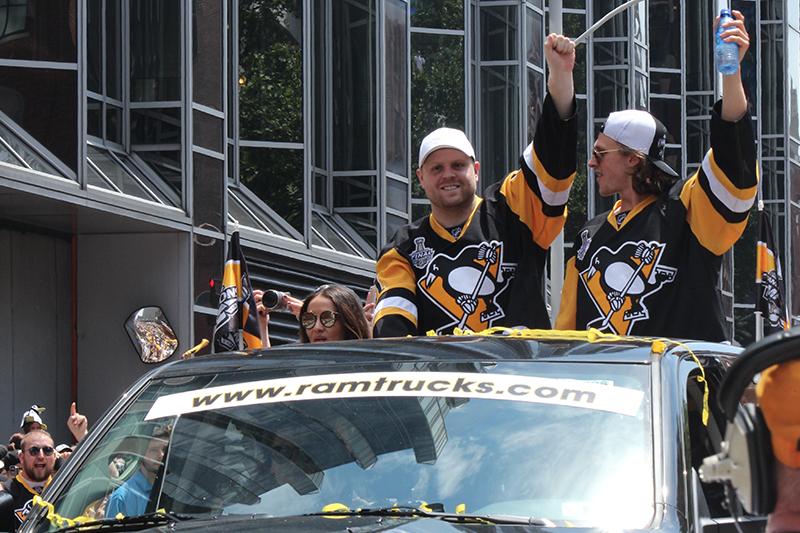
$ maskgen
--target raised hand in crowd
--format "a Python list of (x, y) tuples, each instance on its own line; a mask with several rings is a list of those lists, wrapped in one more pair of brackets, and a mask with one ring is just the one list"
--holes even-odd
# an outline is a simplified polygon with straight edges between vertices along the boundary
[(87, 417), (77, 412), (76, 403), (72, 402), (70, 406), (70, 414), (67, 420), (67, 426), (78, 443), (85, 437), (88, 432), (88, 422)]

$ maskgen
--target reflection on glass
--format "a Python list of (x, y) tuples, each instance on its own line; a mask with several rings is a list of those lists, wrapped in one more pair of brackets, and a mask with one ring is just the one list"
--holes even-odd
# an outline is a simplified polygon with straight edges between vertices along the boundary
[(595, 82), (595, 117), (605, 118), (612, 112), (628, 108), (628, 72), (624, 69), (614, 70), (594, 70)]
[(192, 4), (193, 18), (193, 46), (192, 51), (193, 71), (193, 100), (214, 109), (222, 111), (222, 82), (223, 20), (222, 3), (218, 1), (208, 1), (194, 0)]
[[(543, 24), (543, 15), (529, 8), (526, 11), (526, 18), (528, 42), (526, 43), (527, 49), (527, 61), (539, 67), (543, 67), (543, 45), (544, 41)], [(574, 33), (568, 33), (570, 36)], [(578, 36), (578, 33), (573, 34)]]
[(182, 187), (182, 168), (180, 151), (137, 151), (136, 154), (147, 163), (148, 167), (156, 173), (165, 183), (171, 187), (180, 198)]
[(35, 170), (54, 175), (60, 175), (62, 174), (58, 171), (24, 141), (20, 138), (0, 121), (0, 147), (6, 155), (4, 161), (16, 165), (29, 167)]
[(626, 65), (628, 62), (628, 43), (625, 41), (600, 42), (594, 41), (594, 65)]
[[(794, 61), (788, 61), (785, 65), (788, 72), (788, 134), (796, 139), (800, 139), (800, 62)], [(788, 31), (788, 49), (796, 51), (800, 49), (800, 33), (793, 31)]]
[(481, 28), (480, 36), (481, 48), (481, 60), (485, 61), (498, 60), (514, 60), (517, 56), (517, 46), (518, 6), (497, 6), (495, 7), (482, 7), (480, 12), (481, 16), (480, 20)]
[[(227, 373), (151, 383), (113, 425), (59, 498), (53, 502), (60, 516), (75, 516), (112, 491), (121, 481), (109, 475), (108, 465), (115, 457), (137, 451), (136, 464), (157, 427), (170, 427), (168, 454), (155, 494), (159, 505), (169, 512), (212, 516), (243, 515), (264, 529), (270, 529), (278, 518), (319, 512), (333, 501), (351, 509), (402, 506), (418, 507), (423, 502), (438, 503), (446, 513), (465, 505), (467, 513), (543, 517), (561, 526), (606, 529), (644, 529), (654, 517), (654, 476), (649, 367), (642, 365), (553, 364), (492, 362), (489, 366), (481, 363), (397, 365), (397, 370), (415, 374), (397, 382), (411, 392), (436, 381), (443, 372), (456, 372), (466, 382), (480, 381), (497, 391), (498, 378), (545, 379), (554, 384), (593, 382), (638, 395), (630, 415), (587, 407), (500, 399), (437, 397), (424, 395), (311, 399), (209, 409), (153, 420), (144, 420), (156, 398), (191, 390), (201, 399), (206, 386), (250, 386), (244, 381), (259, 381), (288, 390), (285, 372)], [(341, 372), (365, 372), (392, 380), (395, 368), (348, 364)], [(305, 524), (329, 519), (303, 517)], [(360, 382), (341, 383), (346, 387), (364, 387)]]
[(270, 149), (262, 148), (240, 147), (240, 173), (241, 183), (299, 232), (302, 234), (304, 230), (303, 207), (303, 150)]
[(406, 183), (387, 177), (386, 182), (386, 189), (387, 207), (403, 212), (407, 212), (408, 196), (408, 186)]
[(216, 231), (223, 231), (223, 222), (224, 202), (223, 193), (225, 186), (224, 161), (197, 153), (193, 153), (193, 193), (194, 201), (193, 222), (195, 226), (216, 228)]
[(87, 148), (88, 160), (93, 163), (106, 179), (115, 186), (116, 189), (124, 194), (147, 200), (154, 201), (154, 199), (141, 184), (136, 181), (130, 173), (109, 151), (89, 145)]
[(387, 0), (385, 4), (386, 20), (386, 45), (384, 49), (386, 60), (386, 127), (386, 167), (388, 171), (403, 176), (408, 174), (408, 62), (408, 47), (406, 13), (406, 4), (400, 0)]
[(706, 120), (686, 120), (687, 135), (686, 152), (687, 164), (701, 164), (704, 157), (710, 145), (710, 123)]
[(481, 126), (481, 186), (485, 188), (492, 183), (502, 180), (509, 171), (518, 168), (518, 160), (523, 148), (519, 138), (517, 124), (519, 95), (518, 70), (516, 66), (482, 67), (481, 88), (481, 111), (483, 119)]
[(358, 255), (363, 257), (364, 255), (352, 241), (346, 238), (346, 233), (338, 225), (333, 222), (332, 217), (315, 211), (312, 214), (312, 244), (352, 255)]
[(445, 29), (464, 29), (464, 25), (463, 0), (410, 0), (411, 23), (412, 27), (438, 28)]
[(121, 40), (122, 36), (121, 27), (121, 5), (118, 1), (112, 0), (105, 0), (106, 15), (105, 38), (106, 70), (105, 68), (106, 80), (106, 84), (105, 95), (120, 101), (122, 97), (122, 57)]
[(663, 123), (667, 130), (667, 144), (680, 144), (682, 141), (681, 136), (682, 112), (681, 99), (675, 99), (659, 98), (654, 96), (650, 101), (650, 112)]
[[(713, 49), (713, 29), (710, 23), (718, 13), (715, 12), (716, 4), (713, 0), (694, 0), (692, 4), (693, 16), (686, 16), (686, 33), (684, 37), (686, 54), (684, 65), (686, 72), (686, 90), (691, 91), (697, 91), (714, 90), (715, 80), (715, 72), (713, 64), (713, 54), (709, 52)], [(653, 50), (651, 46), (651, 55)]]
[(375, 16), (373, 0), (361, 0), (338, 4), (333, 11), (333, 62), (332, 69), (336, 74), (333, 81), (333, 122), (332, 126), (334, 170), (370, 170), (376, 167), (376, 138), (375, 131), (377, 103), (376, 97), (375, 44)]
[(106, 109), (106, 140), (120, 144), (122, 143), (122, 109), (107, 104)]
[(65, 70), (36, 69), (0, 66), (0, 110), (26, 132), (75, 172), (77, 163), (77, 77), (75, 71)]
[(223, 153), (224, 147), (224, 126), (223, 119), (203, 112), (198, 110), (193, 110), (193, 126), (194, 144), (219, 153)]
[(87, 0), (86, 28), (87, 50), (86, 73), (88, 90), (102, 95), (103, 88), (102, 85), (102, 38), (103, 26), (101, 18), (103, 0)]
[(761, 53), (762, 57), (761, 66), (762, 70), (761, 97), (761, 114), (762, 134), (782, 133), (784, 128), (784, 115), (783, 96), (785, 64), (783, 50), (784, 43), (783, 34), (783, 24), (761, 24)]
[[(411, 66), (412, 140), (412, 154), (418, 154), (419, 146), (424, 136), (439, 127), (451, 127), (464, 130), (465, 121), (464, 38), (459, 36), (411, 33)], [(417, 166), (415, 161), (412, 166)]]
[(181, 2), (156, 0), (130, 0), (130, 92), (132, 101), (175, 101), (181, 99)]
[[(587, 174), (588, 170), (587, 161), (587, 143), (594, 140), (587, 140), (585, 128), (578, 128), (578, 142), (577, 165), (575, 179), (571, 188), (567, 206), (568, 214), (565, 225), (564, 236), (566, 242), (571, 242), (577, 238), (577, 233), (588, 219), (588, 195)], [(578, 124), (586, 124), (587, 116), (586, 99), (577, 99), (577, 116)], [(592, 185), (594, 187), (594, 177), (591, 173)]]
[[(650, 12), (649, 21), (649, 33), (650, 39), (649, 43), (650, 61), (652, 67), (661, 68), (680, 68), (681, 19), (680, 14), (681, 2), (654, 2), (649, 5)], [(704, 23), (708, 26), (708, 19)]]
[[(313, 117), (314, 137), (314, 158), (313, 165), (318, 168), (329, 169), (327, 148), (329, 138), (328, 131), (327, 98), (329, 92), (328, 83), (328, 69), (327, 55), (328, 45), (326, 37), (327, 19), (326, 0), (315, 0), (313, 16), (314, 16), (314, 62), (312, 67), (314, 84), (314, 113)], [(387, 71), (387, 76), (391, 75)]]
[[(628, 35), (628, 22), (630, 14), (630, 10), (626, 10), (607, 21), (607, 22), (597, 29), (593, 35), (595, 37), (623, 37)], [(596, 22), (601, 18), (618, 6), (619, 2), (616, 0), (593, 0), (593, 7), (592, 12), (594, 15), (594, 22)]]
[(239, 5), (239, 108), (240, 134), (242, 139), (271, 141), (302, 142), (303, 123), (302, 104), (302, 9), (300, 0), (276, 1), (240, 0)]
[(156, 145), (171, 144), (180, 145), (181, 139), (181, 110), (177, 108), (168, 108), (164, 109), (132, 109), (130, 113), (131, 127), (131, 142), (135, 145), (146, 145), (151, 144)]
[(50, 2), (31, 0), (4, 0), (0, 5), (0, 58), (5, 59), (63, 62), (76, 63), (77, 40), (75, 22), (77, 1)]

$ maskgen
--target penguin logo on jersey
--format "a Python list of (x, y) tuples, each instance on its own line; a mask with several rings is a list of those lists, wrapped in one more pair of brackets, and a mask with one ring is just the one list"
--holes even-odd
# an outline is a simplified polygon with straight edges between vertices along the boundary
[(22, 508), (14, 510), (14, 514), (20, 524), (24, 521), (31, 510), (33, 501), (34, 500), (30, 499), (24, 504)]
[(622, 244), (616, 251), (605, 247), (599, 248), (590, 259), (588, 268), (580, 273), (580, 277), (599, 314), (597, 318), (588, 323), (588, 327), (625, 335), (630, 333), (635, 322), (649, 319), (649, 312), (645, 301), (651, 295), (657, 292), (666, 284), (673, 282), (677, 274), (677, 269), (660, 264), (667, 244), (657, 242), (633, 241)]
[(440, 253), (432, 258), (425, 273), (418, 281), (418, 287), (433, 303), (451, 318), (452, 322), (441, 327), (436, 332), (440, 334), (455, 327), (462, 329), (467, 328), (473, 331), (479, 331), (491, 327), (494, 322), (504, 317), (506, 312), (497, 303), (498, 296), (506, 290), (516, 271), (516, 264), (503, 263), (503, 242), (492, 241), (464, 247), (454, 258)]

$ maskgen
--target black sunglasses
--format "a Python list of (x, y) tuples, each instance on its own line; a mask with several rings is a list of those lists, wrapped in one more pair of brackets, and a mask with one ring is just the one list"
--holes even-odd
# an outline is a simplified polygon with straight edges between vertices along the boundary
[(598, 162), (602, 161), (606, 153), (621, 151), (625, 149), (619, 148), (604, 150), (598, 150), (593, 147), (592, 153), (596, 161)]
[[(319, 316), (319, 320), (325, 328), (331, 328), (335, 323), (339, 314), (329, 310), (325, 310)], [(302, 314), (300, 318), (301, 325), (306, 329), (311, 329), (316, 325), (317, 319), (317, 315), (309, 311)]]
[(25, 451), (31, 456), (38, 456), (42, 451), (46, 457), (52, 456), (56, 450), (52, 447), (48, 446), (41, 447), (35, 446), (31, 446)]

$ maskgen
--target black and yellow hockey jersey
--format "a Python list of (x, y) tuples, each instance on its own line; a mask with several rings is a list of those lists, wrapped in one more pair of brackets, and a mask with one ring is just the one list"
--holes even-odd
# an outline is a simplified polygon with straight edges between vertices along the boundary
[(667, 194), (642, 200), (619, 225), (614, 214), (619, 202), (612, 210), (589, 221), (574, 239), (573, 251), (567, 263), (560, 310), (556, 323), (558, 329), (596, 329), (617, 334), (672, 337), (717, 341), (725, 340), (726, 334), (718, 285), (722, 256), (741, 236), (757, 192), (757, 163), (749, 114), (734, 124), (721, 119), (719, 101), (712, 112), (711, 129), (711, 150), (706, 154), (700, 169), (688, 179), (678, 182)]
[[(10, 480), (4, 485), (4, 489), (12, 498), (12, 504), (8, 514), (4, 516), (0, 516), (0, 531), (16, 531), (22, 524), (31, 510), (33, 499), (39, 493), (27, 483), (20, 472), (16, 477)], [(48, 478), (44, 486), (48, 486), (52, 478)]]
[(430, 215), (400, 229), (382, 252), (376, 266), (379, 295), (374, 317), (374, 337), (422, 335), (431, 330), (441, 334), (452, 332), (455, 327), (477, 331), (496, 326), (517, 326), (549, 328), (549, 321), (542, 295), (542, 277), (547, 250), (564, 225), (567, 201), (576, 166), (577, 120), (574, 116), (567, 120), (561, 120), (548, 94), (534, 138), (521, 157), (521, 169), (511, 173), (500, 183), (489, 187), (456, 238)]

